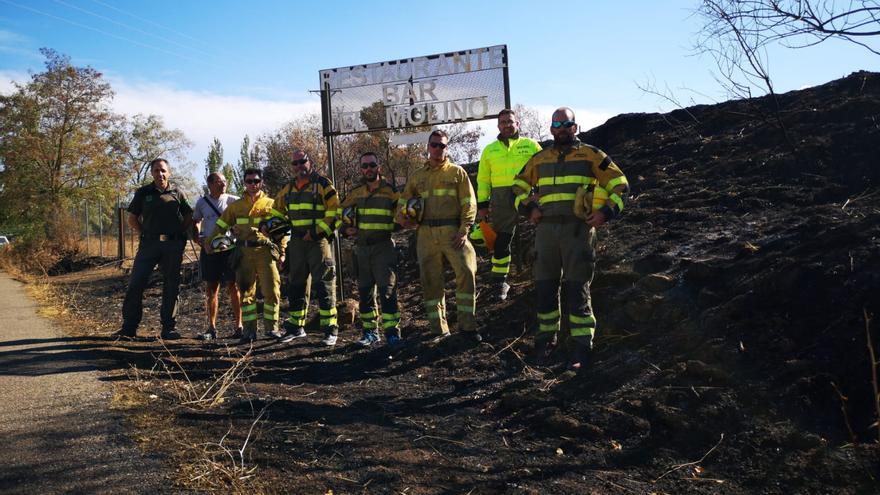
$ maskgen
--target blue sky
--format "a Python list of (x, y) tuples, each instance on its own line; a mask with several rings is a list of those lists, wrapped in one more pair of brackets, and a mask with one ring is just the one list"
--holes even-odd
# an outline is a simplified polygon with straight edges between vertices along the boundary
[[(692, 47), (701, 21), (691, 14), (698, 1), (538, 2), (360, 2), (226, 1), (0, 0), (0, 91), (9, 91), (9, 81), (26, 79), (28, 71), (42, 70), (39, 47), (50, 47), (70, 56), (75, 64), (95, 67), (106, 75), (118, 93), (113, 106), (122, 113), (154, 113), (163, 116), (168, 126), (182, 129), (196, 144), (189, 155), (195, 163), (203, 160), (213, 135), (222, 139), (228, 161), (234, 161), (243, 134), (259, 135), (305, 112), (318, 110), (318, 98), (307, 93), (318, 86), (318, 70), (501, 44), (508, 45), (512, 100), (546, 112), (564, 104), (577, 110), (582, 127), (591, 127), (618, 113), (669, 110), (671, 106), (639, 90), (636, 85), (650, 81), (674, 89), (686, 87), (696, 92), (679, 91), (682, 101), (702, 103), (726, 99), (712, 75), (713, 63), (709, 57), (695, 55)], [(880, 57), (854, 45), (833, 41), (805, 50), (778, 49), (770, 53), (771, 71), (779, 92), (820, 84), (860, 69), (879, 70)], [(488, 122), (486, 140), (494, 134), (494, 124)]]

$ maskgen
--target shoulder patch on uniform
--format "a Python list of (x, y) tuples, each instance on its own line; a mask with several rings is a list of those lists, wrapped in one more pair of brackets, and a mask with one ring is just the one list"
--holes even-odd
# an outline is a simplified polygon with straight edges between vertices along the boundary
[(331, 183), (329, 179), (323, 176), (319, 175), (318, 178), (317, 182), (323, 187), (327, 187), (331, 185)]
[(609, 167), (612, 162), (612, 159), (608, 156), (606, 155), (605, 157), (599, 165), (599, 169), (605, 171)]
[(325, 201), (330, 199), (337, 195), (335, 189), (331, 189), (331, 190), (327, 192), (324, 196), (324, 199)]

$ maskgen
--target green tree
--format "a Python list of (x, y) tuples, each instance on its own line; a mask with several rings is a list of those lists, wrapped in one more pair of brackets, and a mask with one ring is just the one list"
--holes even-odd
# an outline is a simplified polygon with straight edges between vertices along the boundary
[(45, 57), (45, 71), (33, 75), (26, 84), (16, 84), (13, 94), (0, 96), (0, 156), (2, 171), (0, 175), (0, 221), (6, 226), (12, 224), (25, 233), (36, 237), (61, 235), (65, 230), (61, 223), (74, 204), (82, 200), (105, 196), (113, 197), (126, 181), (126, 173), (118, 156), (111, 152), (110, 137), (114, 117), (109, 108), (113, 93), (101, 73), (90, 67), (74, 67), (69, 58), (53, 50), (44, 48), (40, 51)]
[(110, 142), (113, 152), (119, 155), (129, 175), (129, 186), (133, 189), (142, 185), (150, 180), (149, 164), (153, 159), (161, 157), (169, 160), (176, 172), (179, 164), (184, 164), (186, 150), (193, 146), (180, 129), (167, 129), (164, 124), (162, 118), (156, 115), (150, 115), (146, 116), (139, 114), (129, 118), (122, 116), (118, 117), (113, 130), (110, 135)]
[(239, 195), (243, 195), (245, 190), (244, 185), (244, 171), (249, 168), (258, 168), (260, 165), (260, 148), (259, 143), (254, 143), (252, 148), (249, 136), (245, 134), (240, 149), (240, 154), (237, 166), (233, 170), (233, 178), (229, 183), (233, 187), (229, 188)]
[(209, 150), (205, 163), (205, 178), (212, 173), (219, 171), (223, 165), (223, 150), (221, 142), (215, 136)]

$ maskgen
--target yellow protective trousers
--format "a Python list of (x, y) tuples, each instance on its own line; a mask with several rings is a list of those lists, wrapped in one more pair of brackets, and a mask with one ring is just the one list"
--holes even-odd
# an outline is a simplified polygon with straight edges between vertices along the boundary
[(243, 328), (244, 335), (256, 336), (257, 323), (261, 316), (257, 312), (257, 306), (255, 296), (257, 282), (259, 282), (263, 300), (263, 316), (265, 332), (271, 332), (277, 328), (279, 316), (280, 286), (280, 278), (277, 266), (270, 248), (266, 246), (252, 247), (245, 247), (239, 246), (234, 249), (242, 249), (241, 261), (236, 273), (236, 282), (240, 290)]
[(419, 263), (421, 284), (423, 288), (426, 313), (431, 329), (437, 333), (449, 333), (446, 316), (444, 288), (445, 284), (443, 263), (444, 259), (450, 264), (456, 276), (456, 301), (459, 329), (463, 331), (476, 331), (475, 308), (475, 287), (476, 255), (473, 247), (468, 239), (460, 250), (452, 247), (452, 237), (460, 231), (456, 226), (433, 226), (423, 225), (418, 228), (417, 239), (417, 254)]

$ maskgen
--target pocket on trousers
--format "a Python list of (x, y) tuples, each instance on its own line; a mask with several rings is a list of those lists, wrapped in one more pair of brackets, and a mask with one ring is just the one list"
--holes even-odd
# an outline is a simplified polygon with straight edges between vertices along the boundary
[(332, 260), (325, 260), (324, 263), (323, 275), (321, 278), (323, 281), (328, 282), (335, 280), (336, 273), (335, 270), (335, 266)]

